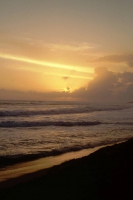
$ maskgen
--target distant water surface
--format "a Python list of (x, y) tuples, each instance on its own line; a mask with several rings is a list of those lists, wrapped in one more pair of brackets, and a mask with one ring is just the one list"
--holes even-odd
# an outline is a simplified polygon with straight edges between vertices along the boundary
[(92, 103), (84, 104), (86, 103), (63, 102), (50, 102), (28, 101), (0, 101), (0, 157), (4, 157), (17, 158), (29, 156), (30, 157), (34, 156), (38, 157), (42, 157), (52, 155), (56, 155), (68, 152), (109, 144), (114, 142), (118, 142), (133, 137), (133, 103), (121, 104), (96, 104)]

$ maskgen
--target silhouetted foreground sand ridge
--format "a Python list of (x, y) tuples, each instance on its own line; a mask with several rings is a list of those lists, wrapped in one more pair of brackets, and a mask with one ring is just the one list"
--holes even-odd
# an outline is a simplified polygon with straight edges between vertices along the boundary
[(69, 200), (78, 199), (82, 200), (86, 199), (95, 200), (116, 200), (123, 199), (128, 200), (133, 199), (133, 139), (128, 140), (130, 141), (103, 148), (92, 154), (83, 158), (69, 161), (58, 166), (52, 167), (43, 177), (39, 171), (37, 176), (41, 176), (30, 181), (16, 185), (16, 186), (0, 191), (0, 199), (4, 200), (7, 199), (17, 200), (26, 199), (47, 199), (56, 199)]

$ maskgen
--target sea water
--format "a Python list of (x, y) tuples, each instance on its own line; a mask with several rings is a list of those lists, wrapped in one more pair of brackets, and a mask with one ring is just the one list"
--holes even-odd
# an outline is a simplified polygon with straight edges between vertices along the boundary
[(111, 104), (107, 103), (105, 104), (69, 102), (53, 102), (31, 101), (0, 101), (0, 158), (6, 157), (15, 158), (28, 157), (30, 158), (35, 157), (37, 158), (61, 154), (68, 152), (100, 146), (122, 141), (133, 137), (133, 103), (117, 104)]

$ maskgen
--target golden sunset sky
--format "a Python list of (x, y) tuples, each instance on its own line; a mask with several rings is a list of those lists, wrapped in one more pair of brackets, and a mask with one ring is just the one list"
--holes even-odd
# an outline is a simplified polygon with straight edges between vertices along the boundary
[(122, 99), (127, 101), (133, 99), (133, 28), (132, 24), (133, 16), (133, 0), (41, 0), (4, 0), (0, 2), (0, 99), (5, 99), (62, 100), (96, 100), (97, 98), (102, 101), (103, 99), (110, 100), (108, 99), (117, 100)]

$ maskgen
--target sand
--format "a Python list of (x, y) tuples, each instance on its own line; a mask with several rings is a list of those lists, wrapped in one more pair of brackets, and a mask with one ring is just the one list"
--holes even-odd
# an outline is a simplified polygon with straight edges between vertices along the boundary
[[(11, 187), (0, 191), (0, 199), (4, 200), (5, 199), (55, 199), (71, 199), (69, 200), (78, 199), (92, 199), (90, 200), (97, 199), (113, 199), (111, 200), (120, 199), (124, 199), (128, 200), (133, 199), (133, 139), (129, 140), (129, 141), (119, 144), (102, 148), (86, 157), (81, 158), (72, 160), (51, 168), (47, 170), (46, 169), (31, 173), (32, 174), (28, 173), (21, 178), (21, 182), (23, 181), (25, 182), (12, 186), (14, 184), (8, 181), (7, 185)], [(17, 179), (13, 179), (14, 183), (18, 183)], [(28, 180), (32, 178), (29, 182)]]
[(8, 165), (4, 167), (1, 168), (0, 173), (0, 189), (6, 187), (6, 188), (14, 185), (15, 184), (19, 183), (24, 180), (23, 176), (24, 178), (25, 176), (25, 181), (32, 179), (33, 176), (38, 176), (38, 173), (40, 170), (41, 174), (46, 174), (47, 170), (52, 167), (63, 163), (64, 162), (74, 159), (81, 158), (85, 156), (89, 155), (94, 152), (103, 147), (105, 147), (105, 145), (103, 146), (101, 146), (93, 148), (85, 149), (80, 151), (74, 152), (70, 152), (60, 155), (56, 156), (52, 156), (39, 159), (36, 159), (31, 161), (23, 162), (23, 158), (22, 161), (16, 164), (8, 163)]

